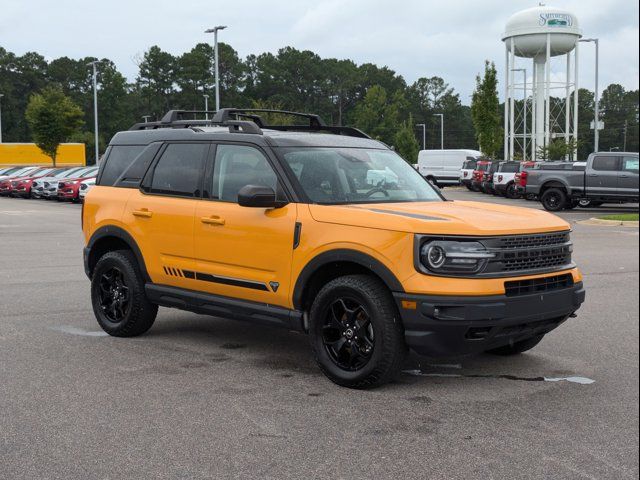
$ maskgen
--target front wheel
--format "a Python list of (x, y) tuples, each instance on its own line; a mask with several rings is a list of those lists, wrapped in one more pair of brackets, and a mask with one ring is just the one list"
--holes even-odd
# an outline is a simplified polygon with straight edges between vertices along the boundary
[(91, 292), (92, 304), (95, 316), (102, 329), (110, 335), (118, 337), (130, 337), (140, 335), (150, 329), (154, 322), (158, 311), (158, 306), (148, 301), (144, 288), (145, 283), (135, 257), (131, 251), (125, 250), (120, 250), (107, 253), (100, 258), (93, 272), (91, 284)]
[(544, 335), (539, 335), (515, 343), (493, 349), (487, 351), (487, 353), (503, 356), (508, 356), (520, 354), (532, 349), (540, 343), (544, 337)]
[(506, 189), (505, 196), (509, 199), (517, 199), (521, 196), (519, 192), (518, 191), (518, 187), (513, 183), (509, 183), (511, 184), (508, 184)]
[(567, 197), (566, 193), (562, 190), (557, 188), (551, 188), (546, 190), (541, 197), (541, 201), (543, 206), (547, 211), (556, 212), (563, 210), (567, 204)]
[(364, 275), (350, 275), (333, 279), (323, 287), (316, 297), (310, 311), (310, 340), (315, 359), (323, 373), (336, 384), (351, 388), (369, 388), (378, 386), (390, 381), (399, 373), (406, 351), (404, 333), (396, 306), (389, 291), (378, 279)]

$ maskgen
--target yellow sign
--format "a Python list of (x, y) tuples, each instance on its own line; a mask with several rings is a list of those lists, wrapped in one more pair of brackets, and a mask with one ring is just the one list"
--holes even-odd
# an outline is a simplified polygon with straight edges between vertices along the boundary
[[(28, 166), (51, 166), (53, 162), (50, 157), (46, 156), (34, 143), (0, 143), (0, 167), (7, 166), (19, 166), (23, 165)], [(67, 143), (59, 145), (56, 166), (86, 166), (85, 145), (80, 143)]]

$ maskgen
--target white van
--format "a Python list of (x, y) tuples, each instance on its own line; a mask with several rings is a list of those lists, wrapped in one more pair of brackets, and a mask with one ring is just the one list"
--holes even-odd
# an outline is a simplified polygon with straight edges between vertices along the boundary
[(421, 175), (431, 182), (439, 186), (456, 185), (460, 183), (460, 173), (465, 161), (470, 160), (476, 160), (482, 157), (481, 152), (476, 150), (461, 149), (459, 150), (423, 150), (419, 152), (418, 161), (418, 170)]

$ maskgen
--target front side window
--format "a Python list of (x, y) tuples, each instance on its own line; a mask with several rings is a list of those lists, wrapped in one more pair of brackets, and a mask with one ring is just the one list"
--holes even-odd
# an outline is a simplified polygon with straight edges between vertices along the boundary
[(277, 192), (277, 176), (264, 155), (256, 148), (238, 145), (217, 145), (212, 182), (209, 190), (212, 199), (236, 203), (238, 199), (238, 193), (241, 188), (248, 185), (252, 185), (269, 187)]
[(209, 145), (204, 143), (191, 144), (169, 144), (154, 168), (149, 192), (159, 194), (192, 197), (199, 196), (199, 189)]
[(627, 172), (638, 174), (640, 169), (639, 157), (625, 156), (623, 159), (623, 170)]
[(327, 204), (440, 201), (441, 197), (415, 169), (393, 151), (385, 150), (353, 148), (320, 148), (305, 147), (301, 148), (283, 148), (278, 152), (297, 179), (309, 199), (314, 203)]
[(619, 168), (619, 164), (618, 157), (614, 156), (599, 156), (594, 158), (593, 163), (593, 169), (599, 171), (617, 171)]

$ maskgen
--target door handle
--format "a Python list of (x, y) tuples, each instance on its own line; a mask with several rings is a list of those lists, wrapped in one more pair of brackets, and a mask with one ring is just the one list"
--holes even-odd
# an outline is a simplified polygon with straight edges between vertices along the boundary
[(139, 210), (134, 210), (132, 213), (134, 216), (144, 218), (151, 218), (153, 214), (153, 213), (146, 208), (143, 208)]
[(225, 225), (225, 220), (222, 218), (218, 216), (211, 216), (207, 217), (201, 217), (201, 222), (208, 225), (212, 225), (221, 226)]
[(630, 175), (625, 174), (623, 174), (619, 176), (621, 177), (619, 178), (630, 178)]
[(593, 177), (597, 177), (598, 175), (599, 174), (592, 173), (590, 174), (588, 174), (588, 176)]

